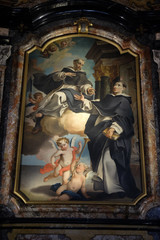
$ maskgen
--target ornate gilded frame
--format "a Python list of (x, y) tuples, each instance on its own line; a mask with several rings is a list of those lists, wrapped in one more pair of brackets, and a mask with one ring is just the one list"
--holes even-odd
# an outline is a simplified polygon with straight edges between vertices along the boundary
[[(75, 39), (76, 38), (90, 38), (102, 41), (112, 45), (116, 47), (120, 51), (120, 55), (127, 54), (127, 53), (131, 55), (135, 58), (136, 83), (137, 88), (136, 88), (138, 116), (138, 127), (139, 143), (140, 153), (141, 183), (142, 187), (140, 195), (135, 199), (128, 202), (118, 200), (113, 203), (112, 199), (107, 201), (87, 201), (87, 204), (100, 204), (105, 205), (105, 204), (110, 205), (136, 205), (141, 199), (145, 197), (147, 193), (146, 186), (145, 165), (144, 154), (143, 131), (142, 111), (141, 106), (140, 87), (139, 64), (139, 58), (138, 54), (134, 52), (130, 49), (123, 50), (118, 44), (113, 41), (97, 36), (80, 33), (78, 34), (73, 34), (62, 37), (55, 38), (50, 40), (43, 44), (43, 47), (34, 46), (30, 49), (25, 52), (24, 78), (23, 86), (22, 91), (21, 110), (20, 119), (19, 133), (17, 153), (17, 159), (15, 180), (14, 189), (14, 194), (18, 196), (26, 204), (32, 204), (30, 205), (39, 204), (55, 204), (55, 201), (47, 201), (45, 200), (39, 201), (37, 195), (37, 201), (28, 199), (25, 195), (20, 189), (20, 182), (21, 160), (21, 155), (23, 142), (24, 132), (24, 122), (26, 98), (27, 79), (30, 54), (37, 50), (43, 53), (49, 45), (58, 41), (62, 41), (69, 38)], [(80, 204), (86, 204), (86, 202), (82, 201), (70, 201), (64, 203), (67, 204)]]

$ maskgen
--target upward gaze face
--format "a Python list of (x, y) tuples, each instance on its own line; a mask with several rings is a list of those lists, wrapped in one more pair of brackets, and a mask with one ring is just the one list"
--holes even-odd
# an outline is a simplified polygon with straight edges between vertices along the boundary
[(118, 95), (116, 94), (121, 94), (122, 93), (124, 89), (123, 84), (122, 82), (116, 82), (118, 83), (114, 83), (116, 84), (114, 85), (112, 90), (113, 94)]

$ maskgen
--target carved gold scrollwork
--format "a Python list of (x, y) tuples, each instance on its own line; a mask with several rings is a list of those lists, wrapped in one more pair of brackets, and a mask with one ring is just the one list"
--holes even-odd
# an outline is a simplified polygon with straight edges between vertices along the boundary
[(83, 17), (81, 18), (73, 23), (75, 24), (73, 25), (77, 25), (78, 34), (79, 33), (88, 33), (89, 27), (93, 26), (94, 25), (90, 22), (89, 21), (86, 17)]
[(111, 80), (115, 78), (119, 73), (118, 72), (117, 66), (116, 65), (110, 66), (106, 66), (101, 63), (100, 63), (98, 64), (94, 67), (94, 69), (95, 73), (93, 74), (96, 80), (97, 81), (101, 81), (101, 77), (104, 76), (110, 76), (110, 78)]

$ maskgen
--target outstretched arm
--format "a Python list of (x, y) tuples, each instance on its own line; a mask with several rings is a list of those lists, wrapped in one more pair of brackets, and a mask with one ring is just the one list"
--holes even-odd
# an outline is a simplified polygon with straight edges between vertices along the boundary
[(81, 92), (81, 95), (75, 94), (74, 96), (75, 100), (78, 100), (83, 102), (84, 100), (84, 96)]
[(77, 159), (73, 161), (71, 165), (71, 169), (72, 175), (74, 173), (76, 164), (78, 163), (79, 159)]
[(87, 91), (88, 95), (92, 96), (93, 95), (95, 94), (95, 89), (91, 87), (92, 88), (88, 88)]
[(92, 86), (91, 84), (85, 84), (80, 86), (80, 90), (81, 92), (86, 94), (87, 95), (91, 96), (95, 94), (95, 90)]
[(53, 77), (54, 81), (58, 81), (56, 82), (60, 81), (64, 81), (66, 77), (66, 76), (73, 77), (75, 76), (75, 73), (59, 71), (57, 72), (55, 72), (53, 73)]
[(78, 142), (79, 147), (77, 148), (76, 153), (77, 154), (79, 154), (81, 152), (82, 148), (82, 143), (80, 142)]

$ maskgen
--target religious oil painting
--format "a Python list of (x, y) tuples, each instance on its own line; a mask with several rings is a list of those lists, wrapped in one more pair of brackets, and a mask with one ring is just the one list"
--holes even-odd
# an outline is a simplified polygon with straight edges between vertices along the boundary
[(41, 203), (43, 204), (64, 203), (107, 204), (135, 204), (146, 194), (143, 149), (143, 135), (141, 109), (138, 56), (130, 51), (124, 51), (113, 42), (97, 37), (86, 35), (72, 35), (62, 38), (52, 39), (45, 43), (42, 48), (36, 46), (26, 51), (20, 123), (17, 156), (16, 178), (14, 192), (27, 204)]

